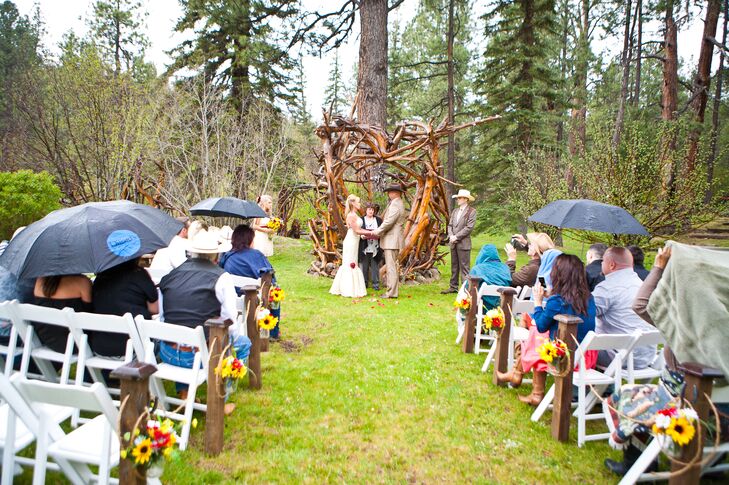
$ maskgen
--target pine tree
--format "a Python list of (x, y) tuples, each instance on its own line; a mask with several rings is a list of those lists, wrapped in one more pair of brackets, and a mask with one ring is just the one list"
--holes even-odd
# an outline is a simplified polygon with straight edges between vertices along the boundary
[(204, 75), (207, 80), (230, 87), (230, 96), (237, 109), (243, 112), (250, 99), (257, 98), (273, 103), (277, 100), (291, 101), (290, 74), (295, 65), (285, 44), (286, 33), (276, 29), (298, 14), (297, 0), (221, 0), (214, 2), (207, 0), (181, 0), (184, 13), (174, 29), (179, 32), (195, 31), (195, 38), (185, 41), (171, 52), (174, 62), (169, 71), (173, 73), (183, 68), (190, 68)]
[(332, 113), (343, 113), (349, 109), (345, 94), (346, 88), (343, 79), (342, 70), (338, 53), (338, 50), (335, 50), (335, 54), (330, 67), (328, 82), (326, 89), (325, 88), (324, 109), (330, 110), (330, 106)]
[(300, 54), (296, 62), (294, 70), (294, 76), (291, 90), (293, 97), (289, 105), (289, 110), (294, 121), (301, 124), (307, 124), (311, 122), (311, 117), (308, 111), (307, 100), (305, 94), (305, 76), (303, 68), (303, 56)]
[(149, 41), (140, 31), (144, 23), (143, 19), (148, 14), (141, 11), (142, 5), (139, 0), (97, 0), (93, 6), (93, 15), (88, 22), (91, 32), (91, 38), (99, 47), (106, 61), (111, 63), (114, 67), (114, 72), (117, 76), (122, 70), (122, 62), (126, 70), (131, 70), (136, 66), (141, 68), (145, 50), (149, 45)]

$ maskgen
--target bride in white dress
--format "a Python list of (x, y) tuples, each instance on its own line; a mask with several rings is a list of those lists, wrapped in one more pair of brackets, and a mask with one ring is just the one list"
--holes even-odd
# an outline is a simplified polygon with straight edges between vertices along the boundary
[(360, 199), (355, 195), (349, 195), (346, 202), (346, 223), (349, 229), (343, 242), (342, 255), (342, 263), (337, 272), (332, 285), (329, 291), (332, 294), (348, 297), (361, 297), (366, 296), (367, 292), (363, 273), (358, 263), (358, 259), (360, 235), (370, 234), (371, 231), (361, 230), (361, 219), (356, 211), (360, 208)]

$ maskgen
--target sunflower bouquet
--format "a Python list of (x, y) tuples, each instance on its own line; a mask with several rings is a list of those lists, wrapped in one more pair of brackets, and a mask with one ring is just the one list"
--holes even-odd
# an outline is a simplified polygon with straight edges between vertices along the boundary
[(280, 308), (280, 304), (285, 298), (285, 294), (284, 290), (277, 286), (270, 289), (269, 294), (270, 309), (276, 309)]
[(247, 369), (241, 360), (236, 358), (234, 355), (230, 355), (221, 360), (219, 364), (215, 369), (215, 373), (224, 379), (230, 378), (237, 380), (243, 378), (247, 373)]
[(274, 217), (270, 217), (266, 227), (276, 232), (279, 230), (283, 222), (280, 218)]
[(471, 306), (471, 298), (469, 294), (465, 297), (461, 298), (456, 298), (453, 306), (465, 316), (468, 312)]
[(270, 311), (267, 309), (259, 307), (257, 314), (257, 323), (260, 330), (260, 336), (263, 338), (268, 338), (270, 330), (274, 329), (278, 322), (278, 318), (272, 315)]
[(494, 330), (498, 332), (504, 327), (505, 323), (505, 316), (502, 307), (498, 307), (488, 311), (484, 317), (483, 322), (484, 327), (488, 330)]
[(565, 342), (559, 339), (545, 339), (543, 343), (536, 349), (541, 359), (548, 364), (549, 370), (553, 375), (561, 375), (566, 372), (570, 359), (570, 351)]
[(652, 431), (661, 444), (664, 449), (671, 448), (675, 446), (685, 446), (692, 440), (696, 433), (696, 424), (698, 420), (698, 415), (693, 409), (687, 408), (678, 408), (670, 406), (658, 411), (653, 417)]
[[(154, 414), (152, 409), (146, 412), (153, 417), (148, 419), (145, 426), (135, 428), (133, 433), (128, 432), (124, 434), (119, 457), (132, 461), (136, 467), (146, 470), (163, 462), (163, 460), (168, 461), (175, 457), (178, 453), (179, 432), (181, 434), (182, 423), (175, 424), (172, 420)], [(192, 426), (196, 427), (196, 420), (192, 421)]]

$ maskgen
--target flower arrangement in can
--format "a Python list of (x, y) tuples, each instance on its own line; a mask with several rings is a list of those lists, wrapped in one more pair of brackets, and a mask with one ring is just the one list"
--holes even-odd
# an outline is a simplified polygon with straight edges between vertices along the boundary
[(278, 318), (272, 315), (268, 309), (263, 308), (259, 308), (257, 312), (257, 323), (260, 328), (264, 330), (270, 330), (274, 329), (278, 322)]
[(283, 289), (278, 286), (275, 286), (269, 290), (269, 301), (271, 309), (276, 309), (280, 308), (280, 304), (285, 298), (285, 293)]
[[(132, 461), (136, 467), (146, 470), (153, 466), (158, 465), (164, 460), (168, 461), (177, 456), (179, 447), (179, 436), (181, 432), (182, 423), (174, 423), (171, 419), (154, 414), (154, 408), (146, 410), (142, 417), (151, 416), (143, 427), (135, 426), (133, 433), (127, 432), (123, 435), (120, 457)], [(194, 419), (191, 424), (195, 428), (198, 420)]]
[(247, 373), (247, 368), (240, 359), (238, 359), (233, 355), (229, 355), (220, 361), (219, 365), (215, 368), (215, 373), (224, 379), (230, 378), (237, 380), (243, 378)]
[(692, 409), (669, 406), (656, 412), (652, 419), (653, 423), (651, 428), (653, 433), (659, 441), (663, 448), (672, 448), (676, 446), (682, 447), (690, 443), (696, 433), (696, 424), (698, 420), (698, 414)]
[(276, 232), (279, 230), (282, 225), (283, 221), (279, 218), (275, 217), (270, 217), (266, 227)]
[(488, 311), (484, 317), (483, 322), (484, 327), (488, 330), (494, 330), (499, 331), (504, 328), (505, 322), (505, 315), (501, 307), (497, 307)]
[(541, 359), (548, 364), (548, 370), (552, 375), (561, 376), (565, 374), (568, 370), (570, 358), (570, 352), (566, 343), (560, 339), (544, 339), (544, 342), (536, 349)]
[(454, 305), (455, 308), (465, 315), (469, 310), (471, 306), (471, 299), (470, 295), (465, 296), (467, 297), (461, 298), (456, 298)]

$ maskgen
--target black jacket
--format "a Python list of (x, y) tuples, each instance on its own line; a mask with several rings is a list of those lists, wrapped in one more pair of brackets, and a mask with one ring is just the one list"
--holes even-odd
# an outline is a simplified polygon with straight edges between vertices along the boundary
[[(364, 252), (367, 247), (367, 239), (360, 239), (359, 248), (359, 254), (358, 258), (361, 262), (365, 257), (365, 252)], [(378, 263), (382, 261), (383, 257), (383, 251), (380, 247), (374, 259), (378, 262)], [(379, 216), (375, 216), (378, 228), (382, 225), (382, 220)], [(361, 217), (360, 219), (362, 223), (362, 228), (365, 228), (365, 224), (364, 217)]]
[(605, 279), (601, 269), (602, 259), (594, 261), (585, 267), (586, 275), (589, 288), (591, 293), (597, 285)]

